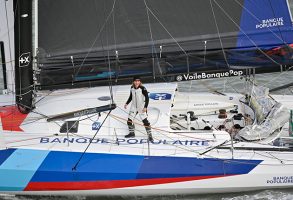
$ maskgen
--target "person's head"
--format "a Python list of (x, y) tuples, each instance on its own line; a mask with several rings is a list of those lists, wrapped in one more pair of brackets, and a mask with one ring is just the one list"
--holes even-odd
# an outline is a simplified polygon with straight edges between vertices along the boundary
[(141, 81), (140, 77), (137, 76), (133, 78), (133, 85), (136, 89), (137, 88), (142, 84)]

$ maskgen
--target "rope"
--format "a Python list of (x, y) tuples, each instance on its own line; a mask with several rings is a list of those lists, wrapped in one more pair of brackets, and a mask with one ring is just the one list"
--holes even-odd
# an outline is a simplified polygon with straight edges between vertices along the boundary
[(168, 30), (158, 18), (148, 6), (146, 4), (146, 7), (149, 11), (159, 23), (164, 29), (168, 34), (174, 41), (185, 55), (187, 56), (187, 53), (179, 43)]
[[(231, 163), (246, 164), (257, 165), (257, 164), (249, 162), (242, 161), (228, 160), (224, 160), (220, 158), (209, 155), (205, 155), (205, 157), (212, 159), (214, 160), (212, 161), (221, 161), (227, 163)], [(168, 144), (170, 145), (180, 149), (200, 155), (200, 154), (197, 149), (197, 151), (187, 147), (186, 148), (178, 146), (173, 144)], [(99, 129), (93, 137), (94, 138), (87, 138), (90, 139), (90, 143), (88, 145), (86, 149), (81, 156), (80, 159), (75, 166), (74, 168), (73, 166), (73, 171), (77, 166), (80, 161), (88, 148), (91, 144), (92, 140), (96, 138), (95, 137), (100, 129)], [(101, 128), (103, 124), (110, 114), (112, 116), (110, 113), (112, 111), (109, 111), (103, 122), (101, 126)], [(279, 164), (262, 164), (262, 163), (258, 165), (278, 166), (277, 165)], [(56, 134), (52, 135), (45, 136), (45, 137), (62, 136), (58, 134)], [(40, 138), (42, 137), (37, 137), (33, 138), (24, 140), (22, 141), (26, 141)], [(168, 138), (171, 138), (174, 142), (174, 139), (162, 133), (161, 134)], [(164, 130), (158, 129), (156, 129), (160, 132), (169, 132)], [(86, 138), (86, 137), (72, 133), (70, 134), (75, 135), (79, 136), (80, 137)], [(116, 120), (121, 122), (122, 120), (117, 117), (119, 119), (116, 119)], [(21, 146), (28, 146), (32, 144), (27, 144), (29, 145), (18, 145)], [(293, 164), (285, 164), (288, 165), (293, 165)], [(209, 148), (205, 148), (206, 151)], [(193, 138), (195, 137), (192, 137), (188, 136), (188, 137)], [(22, 142), (20, 141), (15, 141), (18, 142)], [(142, 126), (144, 125), (138, 124)], [(253, 152), (257, 153), (254, 151), (253, 151)], [(174, 154), (169, 154), (172, 155)], [(282, 159), (277, 159), (280, 160)], [(198, 139), (197, 137), (196, 139)], [(17, 147), (16, 145), (15, 147)], [(212, 150), (214, 150), (213, 148)], [(272, 156), (271, 158), (273, 158)], [(283, 158), (282, 160), (284, 160)]]
[(73, 166), (72, 171), (75, 171), (78, 165), (88, 149), (92, 143), (93, 139), (95, 139), (96, 136), (103, 125), (110, 114), (112, 110), (110, 110), (105, 118), (96, 132), (93, 137), (90, 141), (86, 148), (82, 154), (79, 159), (76, 163), (74, 167)]
[[(150, 19), (148, 6), (146, 2), (146, 0), (144, 0), (144, 2), (146, 9), (147, 16), (148, 20), (148, 24), (150, 36), (152, 43), (152, 56), (154, 59), (154, 54), (157, 61), (157, 64), (160, 72), (162, 75), (162, 70), (160, 64), (157, 54), (155, 46), (155, 42), (154, 42), (152, 30), (151, 23)], [(153, 66), (153, 77), (155, 80), (155, 74), (154, 67), (156, 66)]]
[[(11, 63), (15, 60), (12, 60), (11, 44), (10, 32), (9, 27), (8, 13), (7, 10), (7, 1), (5, 1), (4, 6), (5, 4), (5, 8), (6, 22), (7, 27), (8, 33), (7, 31), (8, 36), (8, 40), (9, 50), (10, 61), (5, 63)], [(18, 5), (18, 3), (15, 4)]]
[[(199, 155), (199, 152), (196, 151), (190, 148), (186, 147), (186, 148), (172, 144), (166, 144), (172, 146), (173, 146), (177, 148), (181, 149), (188, 152), (194, 153)], [(165, 134), (159, 132), (168, 132), (163, 130), (157, 129), (157, 131), (165, 137), (171, 140), (171, 141), (175, 141), (174, 139), (169, 136), (168, 136)], [(118, 117), (116, 118), (112, 116), (114, 119), (124, 124), (126, 124), (122, 122), (127, 120)], [(145, 133), (141, 131), (136, 129), (136, 131), (137, 131), (145, 135), (148, 135), (146, 134)], [(137, 124), (141, 126), (145, 126), (144, 127), (146, 126), (136, 123)], [(158, 138), (154, 137), (152, 138), (156, 139)], [(207, 148), (203, 149), (206, 150), (206, 149)], [(194, 137), (189, 137), (192, 138)], [(206, 141), (208, 141), (207, 139)]]
[(265, 53), (262, 49), (260, 49), (257, 45), (243, 30), (233, 19), (222, 7), (218, 4), (216, 0), (213, 0), (217, 5), (223, 12), (239, 29), (253, 44), (262, 54), (274, 63), (280, 66), (281, 64), (276, 61), (271, 57)]
[(47, 135), (39, 137), (35, 137), (26, 139), (19, 140), (11, 142), (6, 142), (6, 144), (10, 144), (23, 142), (37, 139), (40, 139), (44, 137), (53, 137), (58, 136), (60, 135), (56, 133), (56, 134), (51, 135)]
[(210, 5), (212, 10), (214, 21), (216, 26), (217, 32), (219, 39), (223, 54), (225, 61), (228, 67), (229, 67), (229, 65), (226, 55), (226, 53), (225, 53), (222, 41), (220, 34), (219, 28), (218, 25), (216, 18), (215, 11), (214, 13), (214, 8), (212, 2), (212, 0), (210, 0)]
[[(0, 66), (1, 65), (12, 63), (16, 61), (14, 60), (9, 60), (11, 61), (4, 62), (0, 62)], [(15, 71), (13, 70), (5, 70), (8, 71)]]
[(89, 50), (83, 60), (75, 75), (76, 76), (78, 75), (81, 68), (82, 68), (85, 61), (91, 52), (95, 44), (100, 36), (108, 21), (113, 11), (114, 11), (116, 0), (114, 0), (112, 8), (107, 17), (104, 23), (100, 29), (93, 42)]
[[(278, 29), (281, 37), (282, 42), (286, 45), (286, 43), (283, 36), (282, 32), (280, 28), (280, 26), (277, 26)], [(269, 3), (273, 13), (274, 17), (275, 18), (276, 18), (276, 14), (272, 4), (271, 0), (268, 0)], [(289, 52), (292, 53), (292, 51)]]
[[(200, 150), (197, 150), (197, 151), (187, 147), (186, 148), (171, 144), (168, 145), (170, 145), (183, 150), (186, 151), (197, 154), (200, 156), (205, 155), (207, 158), (214, 159), (214, 161), (221, 161), (226, 163), (230, 163), (245, 164), (258, 165), (258, 164), (253, 163), (249, 162), (242, 161), (228, 160), (224, 160), (220, 158), (214, 156), (208, 155), (205, 154), (208, 152), (201, 153), (197, 152)], [(219, 150), (213, 147), (209, 147), (211, 148), (205, 148), (204, 150), (208, 151), (209, 152), (213, 150)], [(260, 163), (259, 165), (263, 165), (270, 166), (275, 166), (279, 164), (264, 164)], [(218, 146), (226, 146), (229, 141), (225, 141), (224, 143), (217, 145)], [(162, 134), (163, 135), (168, 138), (171, 138), (166, 135)], [(252, 151), (256, 154), (258, 152)], [(116, 118), (116, 120), (121, 122), (121, 120), (117, 120)], [(289, 165), (293, 165), (293, 164), (286, 164)], [(172, 137), (171, 139), (174, 141)], [(276, 160), (280, 160), (282, 159), (278, 159)], [(239, 142), (234, 142), (237, 143)], [(172, 155), (174, 154), (169, 154)], [(274, 157), (269, 157), (272, 158)], [(139, 132), (141, 132), (140, 130)]]
[[(145, 124), (138, 123), (134, 121), (131, 121), (135, 124), (142, 127), (149, 128), (150, 128), (157, 131), (161, 132), (170, 133), (170, 131), (158, 128), (159, 127), (147, 126), (143, 125)], [(195, 139), (207, 141), (211, 141), (209, 140), (208, 140), (201, 138), (189, 136), (186, 136), (186, 135), (174, 132), (173, 134), (181, 136), (188, 137)], [(110, 116), (112, 116), (114, 118), (119, 119), (124, 121), (126, 122), (124, 123), (131, 122), (127, 120), (127, 119), (120, 117), (116, 115), (110, 114)], [(125, 112), (121, 107), (118, 106), (116, 107), (124, 111)]]
[(281, 77), (284, 73), (289, 72), (292, 68), (293, 70), (293, 66), (290, 67), (286, 70), (282, 72), (280, 72), (280, 74), (274, 78), (270, 79), (270, 81), (262, 85), (264, 87), (265, 87), (269, 84), (276, 81), (277, 79)]
[[(249, 10), (244, 6), (237, 0), (235, 0), (238, 5), (239, 5), (246, 11), (255, 19), (259, 22), (261, 22), (261, 19), (260, 19)], [(285, 45), (288, 45), (284, 39), (283, 40), (283, 36), (282, 38), (273, 31), (269, 28), (271, 27), (264, 27), (267, 29), (274, 35), (279, 39), (282, 40)], [(272, 9), (274, 12), (273, 8)]]

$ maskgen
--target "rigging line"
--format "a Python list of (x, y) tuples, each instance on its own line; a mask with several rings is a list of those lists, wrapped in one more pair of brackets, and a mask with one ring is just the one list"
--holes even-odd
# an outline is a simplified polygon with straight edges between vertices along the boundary
[[(12, 62), (10, 62), (11, 69), (10, 72), (10, 77), (15, 80), (15, 70), (13, 66), (11, 47), (11, 39), (9, 25), (8, 15), (7, 8), (7, 1), (5, 1), (5, 7), (6, 23), (8, 32), (6, 33), (8, 33), (9, 47), (9, 51), (10, 61), (12, 61)], [(17, 0), (15, 5), (14, 16), (14, 25), (16, 20), (17, 15), (18, 5), (18, 0)], [(12, 104), (17, 100), (15, 99), (14, 101), (14, 98), (11, 98), (11, 104)], [(12, 80), (11, 82), (13, 83), (10, 85), (15, 86), (15, 82), (14, 84)], [(13, 90), (15, 89), (12, 89), (12, 92), (14, 92)], [(11, 118), (14, 119), (14, 116)], [(6, 72), (5, 77), (7, 74)], [(16, 112), (15, 110), (14, 112)], [(16, 91), (15, 92), (16, 94)], [(12, 130), (11, 131), (12, 133)]]
[[(246, 164), (250, 164), (255, 165), (255, 163), (240, 161), (233, 160), (221, 159), (217, 157), (209, 155), (204, 155), (208, 158), (213, 159), (216, 161), (221, 161), (229, 163)], [(174, 146), (176, 148), (182, 149), (182, 150), (193, 153), (198, 154), (200, 153), (196, 151), (191, 148), (184, 148), (173, 144), (169, 144), (167, 145)], [(173, 141), (174, 141), (173, 138), (169, 137), (166, 135), (161, 133), (161, 134), (170, 139)], [(118, 121), (122, 123), (123, 123), (121, 119), (115, 119)], [(271, 166), (269, 165), (275, 166), (271, 164), (264, 164), (262, 165), (267, 165)], [(139, 130), (136, 131), (140, 131), (139, 132), (144, 134), (145, 133)], [(71, 135), (75, 135), (77, 136), (79, 135), (73, 134)], [(88, 137), (84, 137), (82, 136), (80, 137), (86, 138)], [(134, 148), (132, 147), (127, 147), (130, 148)]]
[[(111, 104), (115, 103), (114, 102), (113, 91), (112, 76), (111, 64), (109, 52), (109, 48), (107, 51), (108, 65), (109, 77), (108, 75), (109, 79), (109, 88), (111, 100)], [(108, 35), (107, 37), (107, 47), (108, 45)]]
[(8, 30), (8, 34), (7, 32), (8, 36), (8, 40), (9, 50), (10, 62), (8, 63), (12, 62), (12, 58), (11, 45), (11, 41), (9, 27), (8, 13), (7, 10), (7, 1), (5, 0), (5, 5), (4, 3), (5, 7), (6, 22), (6, 25)]
[[(50, 117), (40, 112), (36, 111), (36, 109), (31, 109), (30, 113), (31, 112), (42, 116), (45, 118), (49, 118)], [(20, 105), (24, 107), (25, 108), (29, 108), (30, 109), (28, 106), (20, 103), (19, 103), (15, 105)], [(61, 127), (60, 123), (59, 125), (56, 121), (52, 122), (54, 123), (60, 127)]]
[[(245, 164), (252, 164), (254, 163), (246, 162), (242, 162), (233, 160), (235, 161), (232, 161), (224, 160), (210, 155), (206, 155), (204, 156), (209, 157), (216, 160), (220, 160), (224, 162), (234, 163)], [(192, 153), (197, 153), (197, 154), (199, 153), (194, 150), (192, 149), (189, 150), (182, 147), (170, 144), (171, 145), (184, 150)], [(267, 164), (265, 165), (269, 165), (271, 164)], [(168, 137), (167, 135), (166, 137)]]
[(272, 79), (268, 82), (260, 86), (266, 87), (264, 86), (266, 86), (272, 82), (273, 82), (279, 78), (285, 73), (291, 71), (289, 70), (293, 69), (293, 66), (290, 67), (286, 70), (280, 73), (279, 75)]
[[(9, 49), (10, 55), (10, 61), (7, 62), (11, 62), (11, 66), (11, 70), (6, 70), (7, 72), (10, 71), (10, 76), (12, 79), (13, 80), (15, 80), (15, 73), (14, 73), (15, 71), (13, 66), (12, 63), (16, 61), (17, 60), (12, 60), (11, 51), (11, 45), (10, 41), (11, 41), (9, 32), (13, 29), (15, 28), (13, 26), (10, 30), (9, 26), (7, 29), (8, 29), (7, 33), (9, 38), (9, 47), (10, 51)], [(15, 9), (13, 11), (13, 21), (15, 25), (15, 23), (17, 14), (18, 4), (19, 4), (18, 1), (20, 0), (16, 0), (15, 7)], [(8, 16), (7, 12), (6, 5), (7, 0), (5, 2), (6, 16), (7, 24), (9, 24)], [(12, 80), (12, 83), (10, 84), (6, 84), (8, 85), (15, 86), (15, 84)], [(14, 93), (13, 89), (12, 88), (11, 92)], [(13, 98), (12, 101), (13, 103)]]
[(287, 88), (290, 92), (292, 95), (293, 93), (293, 86), (291, 86)]
[(92, 140), (95, 139), (96, 136), (103, 125), (110, 114), (112, 110), (110, 110), (107, 114), (105, 118), (96, 132), (92, 138), (84, 151), (77, 162), (76, 163), (75, 165), (72, 169), (72, 171), (75, 171), (78, 165), (88, 149), (92, 143)]
[(85, 61), (91, 52), (94, 46), (97, 41), (98, 38), (100, 38), (100, 36), (106, 25), (115, 7), (116, 0), (114, 0), (113, 3), (113, 4), (112, 8), (105, 21), (100, 29), (93, 42), (89, 50), (83, 60), (75, 75), (76, 77), (79, 73), (82, 66), (83, 68), (83, 65)]
[(222, 41), (222, 40), (219, 29), (215, 13), (214, 8), (212, 2), (212, 0), (209, 0), (213, 15), (214, 21), (216, 26), (217, 32), (220, 42), (220, 43), (222, 50), (225, 61), (228, 67), (229, 67), (229, 65), (226, 55)]
[(114, 103), (113, 90), (112, 77), (111, 64), (109, 56), (109, 51), (107, 52), (108, 60), (108, 66), (109, 78), (108, 76), (109, 84), (109, 89), (110, 93), (111, 103), (112, 104)]
[(115, 9), (112, 14), (113, 21), (112, 19), (113, 25), (113, 33), (114, 45), (116, 58), (115, 63), (115, 83), (117, 83), (119, 74), (120, 74), (119, 58), (119, 53), (117, 49), (117, 45), (116, 32), (115, 15)]
[[(11, 63), (12, 63), (16, 60), (9, 60), (11, 61), (3, 62), (5, 63), (0, 62), (0, 65), (8, 64)], [(8, 71), (15, 71), (13, 70), (5, 70)]]
[(158, 18), (152, 11), (148, 6), (146, 6), (149, 11), (159, 23), (168, 34), (174, 41), (185, 55), (187, 56), (188, 55), (187, 53), (179, 43), (168, 30)]
[(6, 142), (6, 144), (10, 144), (24, 142), (33, 140), (40, 139), (44, 137), (53, 137), (58, 136), (60, 135), (56, 133), (54, 134), (48, 135), (36, 137), (30, 138), (19, 140), (8, 142)]
[[(189, 152), (194, 153), (199, 155), (199, 152), (196, 151), (203, 150), (207, 149), (208, 148), (203, 149), (195, 150), (189, 147), (187, 147), (185, 148), (178, 145), (178, 146), (174, 144), (168, 144), (167, 142), (167, 145), (183, 150), (187, 152)], [(160, 133), (160, 130), (159, 133), (169, 139), (174, 142), (175, 140), (171, 137), (167, 136), (166, 134)], [(124, 120), (122, 119), (116, 118), (117, 122), (118, 121), (124, 124), (122, 121)], [(143, 131), (135, 129), (137, 130), (135, 131), (137, 131), (145, 135), (148, 135), (143, 132)], [(157, 139), (156, 137), (153, 138)], [(113, 117), (114, 118), (115, 120), (115, 117)]]
[(24, 95), (28, 94), (34, 90), (28, 88), (32, 88), (33, 86), (32, 84), (31, 86), (23, 88), (24, 89), (29, 89), (27, 92), (19, 94), (16, 94), (17, 97), (22, 97)]
[[(256, 165), (255, 164), (255, 163), (241, 161), (231, 160), (223, 159), (213, 156), (204, 154), (202, 155), (197, 151), (203, 150), (207, 150), (209, 148), (195, 150), (191, 148), (187, 147), (187, 148), (182, 147), (172, 144), (167, 144), (170, 146), (174, 146), (176, 148), (189, 152), (197, 154), (201, 156), (205, 155), (207, 158), (214, 159), (216, 161), (221, 161), (229, 163), (246, 164)], [(167, 136), (167, 135), (160, 133), (164, 136), (170, 139), (172, 140), (170, 141), (176, 141), (172, 138)], [(225, 142), (229, 142), (228, 140), (224, 142), (224, 143), (217, 145), (216, 146), (220, 147), (221, 145), (225, 146)], [(214, 149), (218, 150), (218, 149), (211, 147), (213, 149), (209, 149), (209, 151), (216, 150)], [(265, 165), (271, 165), (269, 164), (262, 164)], [(235, 144), (237, 143), (239, 142), (235, 142)], [(137, 130), (140, 132), (142, 131)], [(256, 153), (255, 150), (254, 152)], [(118, 121), (120, 121), (119, 119)], [(173, 155), (172, 153), (171, 155)]]
[(115, 9), (114, 7), (112, 15), (113, 21), (112, 19), (113, 23), (113, 36), (114, 42), (115, 54), (117, 51), (117, 47), (116, 36), (116, 32), (115, 17)]
[(207, 81), (201, 79), (200, 81), (199, 79), (199, 83), (204, 87), (208, 89), (211, 93), (215, 93), (219, 95), (226, 95), (220, 92), (215, 88), (210, 85)]
[[(127, 148), (138, 149), (140, 150), (144, 148), (145, 147), (134, 146), (130, 144), (120, 144), (122, 143), (117, 144), (117, 140), (110, 140), (109, 138), (108, 143), (104, 143), (104, 145), (106, 145), (110, 144), (111, 146), (113, 145), (117, 145), (123, 148)], [(186, 152), (196, 153), (195, 150), (191, 149), (184, 149), (183, 147), (181, 148), (178, 146), (174, 144), (164, 144), (166, 145), (180, 149), (185, 151), (178, 153), (176, 153), (177, 155)], [(72, 133), (71, 134), (71, 135), (79, 137), (85, 139), (91, 139), (91, 138), (79, 135)], [(166, 148), (154, 148), (157, 150), (166, 150)], [(163, 156), (174, 155), (174, 153), (173, 152), (172, 154), (167, 154)], [(139, 130), (136, 130), (139, 132), (143, 134), (144, 134), (143, 131)], [(146, 143), (142, 143), (141, 145), (148, 144)], [(122, 123), (121, 121), (117, 120), (117, 121)], [(206, 150), (204, 149), (198, 149), (201, 150)], [(174, 141), (176, 140), (171, 140)], [(101, 145), (103, 144), (102, 142)]]
[[(271, 0), (268, 0), (269, 3), (273, 13), (274, 17), (275, 18), (276, 18), (276, 14), (272, 4)], [(285, 41), (283, 35), (281, 31), (280, 26), (277, 26), (278, 29), (281, 37), (283, 39), (281, 39), (285, 45)]]
[[(105, 62), (108, 62), (108, 71), (109, 89), (111, 100), (112, 105), (114, 102), (113, 96), (112, 83), (112, 73), (111, 68), (110, 53), (108, 47), (107, 50), (107, 60), (105, 57)], [(106, 24), (105, 28), (106, 30), (106, 38), (107, 46), (109, 46), (109, 37), (108, 39), (109, 32), (107, 24)], [(113, 9), (112, 16), (114, 13), (115, 6)], [(105, 7), (104, 10), (105, 11)], [(105, 16), (105, 12), (104, 13)], [(103, 50), (104, 52), (104, 49)]]
[(275, 156), (274, 156), (268, 152), (264, 152), (266, 153), (270, 155), (270, 156), (265, 155), (257, 152), (255, 152), (255, 154), (259, 154), (258, 155), (272, 159), (276, 159), (277, 160), (282, 164), (284, 164), (284, 163), (283, 159), (280, 159)]
[(148, 10), (154, 17), (164, 29), (168, 34), (175, 42), (177, 45), (186, 56), (187, 60), (187, 68), (188, 70), (187, 70), (189, 74), (189, 55), (188, 54), (179, 43), (168, 30), (159, 19), (146, 4), (147, 11)]
[[(13, 62), (15, 60), (12, 60), (11, 39), (9, 25), (8, 15), (7, 8), (7, 1), (5, 1), (5, 10), (6, 20), (6, 24), (8, 32), (7, 31), (8, 37), (9, 53), (9, 57), (10, 61), (6, 63), (10, 63), (11, 70), (10, 73), (10, 77), (13, 79), (15, 79), (14, 75)], [(7, 78), (8, 71), (9, 70), (6, 70), (6, 74), (3, 75), (6, 76), (6, 80), (8, 77)], [(14, 11), (14, 13), (14, 24), (15, 22), (16, 15)], [(16, 7), (17, 9), (18, 2), (17, 0)], [(11, 102), (15, 101), (12, 98)], [(7, 86), (9, 85), (6, 82)], [(11, 85), (14, 86), (14, 84)], [(13, 93), (13, 88), (12, 91)]]
[[(145, 8), (146, 6), (146, 11), (148, 22), (148, 24), (150, 36), (152, 43), (152, 58), (154, 58), (154, 52), (156, 57), (156, 58), (159, 69), (161, 74), (162, 74), (162, 72), (159, 61), (157, 55), (156, 49), (155, 48), (155, 44), (154, 42), (152, 30), (150, 17), (149, 14), (148, 6), (146, 2), (146, 0), (144, 0)], [(155, 79), (155, 71), (153, 71), (153, 76)], [(154, 66), (152, 67), (154, 68)], [(156, 69), (152, 69), (154, 70)]]
[[(17, 0), (16, 3), (16, 7), (14, 11), (15, 15), (15, 18), (17, 18), (19, 10), (18, 12), (19, 8), (20, 9), (18, 5), (19, 4), (19, 0)], [(18, 70), (19, 84), (20, 87), (19, 90), (21, 94), (21, 81), (20, 76), (21, 78), (20, 73), (20, 69)], [(20, 45), (20, 34), (18, 34), (18, 45), (20, 48), (21, 43)], [(20, 24), (19, 20), (17, 20), (18, 24), (17, 23), (18, 29), (19, 31), (20, 29)], [(16, 63), (19, 59), (20, 58), (15, 58), (16, 61), (15, 62), (15, 66), (16, 64)], [(20, 50), (18, 47), (18, 53), (20, 56)], [(15, 79), (16, 82), (16, 77), (14, 77)], [(16, 90), (15, 93), (17, 93)], [(16, 19), (15, 20), (16, 22)], [(16, 74), (16, 71), (15, 72)], [(16, 88), (16, 85), (15, 86)]]
[(35, 105), (47, 97), (51, 95), (54, 91), (53, 89), (52, 91), (51, 91), (47, 94), (45, 95), (35, 102), (34, 101), (34, 105)]
[[(176, 135), (187, 137), (192, 137), (190, 138), (202, 140), (208, 141), (210, 141), (202, 138), (193, 137), (191, 136), (187, 136), (183, 134), (177, 133), (173, 133)], [(163, 132), (169, 133), (170, 131), (165, 130), (155, 127), (151, 126), (152, 129)], [(125, 120), (125, 119), (115, 115), (111, 114), (112, 117), (115, 118), (123, 120), (127, 122), (129, 120)], [(143, 127), (149, 127), (142, 124), (134, 122), (133, 123)], [(125, 111), (120, 107), (118, 106), (116, 107), (125, 112), (127, 111)]]
[(265, 53), (262, 49), (260, 49), (257, 45), (243, 30), (233, 19), (216, 1), (214, 1), (217, 5), (223, 12), (239, 29), (253, 44), (262, 54), (274, 63), (280, 66), (281, 64), (276, 61), (271, 57)]
[[(280, 35), (284, 44), (288, 46), (288, 44), (286, 44), (281, 30), (280, 26), (277, 26), (278, 29), (280, 33)], [(272, 4), (271, 0), (268, 0), (270, 4), (271, 8), (273, 12), (274, 17), (276, 18), (276, 14)], [(292, 56), (293, 52), (291, 47), (288, 48), (288, 49), (290, 53), (290, 57), (292, 61)]]
[(215, 149), (228, 143), (229, 141), (230, 140), (225, 140), (225, 141), (221, 143), (218, 145), (212, 147), (201, 153), (200, 154), (200, 155), (204, 155), (209, 152)]

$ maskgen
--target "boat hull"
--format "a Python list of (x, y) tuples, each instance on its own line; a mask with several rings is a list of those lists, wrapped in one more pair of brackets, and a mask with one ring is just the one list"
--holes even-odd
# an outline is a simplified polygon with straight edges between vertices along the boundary
[[(227, 159), (189, 157), (167, 156), (145, 156), (118, 154), (84, 153), (80, 152), (50, 151), (26, 149), (10, 149), (1, 151), (1, 161), (0, 172), (1, 176), (0, 185), (1, 193), (47, 195), (151, 195), (195, 194), (235, 192), (274, 188), (284, 188), (293, 187), (292, 165), (287, 165), (280, 163), (273, 163), (269, 164), (263, 160)], [(82, 160), (78, 163), (78, 161), (83, 154)]]

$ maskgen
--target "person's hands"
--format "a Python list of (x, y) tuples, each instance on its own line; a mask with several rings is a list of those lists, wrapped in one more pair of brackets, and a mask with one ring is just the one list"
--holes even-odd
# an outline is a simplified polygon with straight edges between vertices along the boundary
[(124, 109), (127, 109), (127, 104), (125, 104), (124, 107)]
[(145, 113), (147, 110), (147, 108), (143, 108), (142, 112)]

